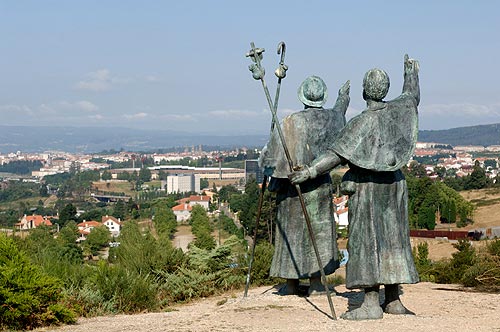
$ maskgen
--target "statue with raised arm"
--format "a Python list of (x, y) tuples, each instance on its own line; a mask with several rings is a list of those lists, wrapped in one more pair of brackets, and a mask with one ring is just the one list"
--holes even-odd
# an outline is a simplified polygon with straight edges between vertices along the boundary
[[(277, 211), (275, 250), (269, 275), (287, 279), (287, 285), (281, 290), (282, 294), (298, 294), (299, 279), (310, 278), (309, 294), (324, 291), (324, 287), (321, 282), (320, 272), (296, 190), (288, 178), (290, 168), (276, 129), (274, 129), (269, 141), (262, 151), (259, 163), (265, 170), (265, 174), (272, 177), (268, 189), (276, 193)], [(323, 109), (327, 96), (327, 88), (322, 79), (316, 76), (309, 76), (298, 89), (298, 98), (304, 105), (304, 110), (291, 114), (283, 119), (281, 127), (294, 165), (306, 165), (326, 152), (328, 147), (333, 143), (335, 136), (346, 124), (345, 115), (349, 102), (349, 82), (345, 83), (340, 90), (335, 106), (331, 109)], [(333, 273), (339, 265), (332, 197), (330, 174), (326, 173), (300, 184), (314, 232), (325, 274)]]
[[(405, 55), (403, 92), (396, 100), (384, 101), (390, 85), (388, 75), (380, 69), (371, 69), (365, 75), (363, 82), (363, 96), (367, 104), (365, 111), (353, 118), (339, 134), (326, 154), (322, 155), (305, 168), (290, 175), (291, 183), (301, 183), (317, 177), (341, 163), (348, 163), (350, 168), (343, 178), (342, 187), (343, 192), (349, 195), (349, 238), (348, 245), (349, 259), (346, 270), (346, 287), (350, 289), (364, 289), (365, 297), (361, 306), (342, 315), (344, 319), (357, 320), (382, 318), (384, 312), (392, 314), (412, 314), (401, 303), (399, 295), (399, 285), (419, 282), (418, 276), (414, 263), (410, 244), (408, 214), (408, 198), (406, 182), (400, 168), (408, 162), (414, 151), (418, 130), (418, 116), (417, 109), (420, 99), (418, 74), (419, 70), (418, 62)], [(384, 284), (385, 300), (381, 308), (379, 302), (379, 286)]]

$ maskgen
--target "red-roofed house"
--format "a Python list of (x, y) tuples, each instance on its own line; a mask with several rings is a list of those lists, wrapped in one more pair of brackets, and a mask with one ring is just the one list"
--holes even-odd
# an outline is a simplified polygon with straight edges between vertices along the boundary
[(120, 232), (122, 224), (119, 217), (118, 219), (112, 216), (107, 215), (102, 217), (102, 224), (106, 226), (110, 232), (113, 237), (116, 237), (120, 235)]
[(95, 221), (86, 221), (84, 220), (83, 222), (78, 224), (77, 226), (79, 231), (80, 236), (78, 240), (82, 241), (86, 240), (86, 236), (95, 228), (103, 225), (102, 223)]
[(198, 195), (192, 195), (190, 196), (176, 201), (180, 204), (188, 203), (189, 205), (193, 206), (196, 204), (201, 205), (205, 210), (209, 210), (210, 199), (211, 201), (210, 196)]
[(173, 207), (172, 210), (176, 216), (177, 223), (178, 222), (186, 221), (190, 218), (191, 214), (192, 206), (187, 203), (183, 203)]
[(15, 224), (15, 227), (19, 229), (20, 230), (24, 230), (33, 229), (38, 227), (42, 225), (48, 226), (52, 226), (52, 224), (48, 217), (39, 215), (32, 215), (30, 216), (24, 215), (20, 221), (20, 222)]

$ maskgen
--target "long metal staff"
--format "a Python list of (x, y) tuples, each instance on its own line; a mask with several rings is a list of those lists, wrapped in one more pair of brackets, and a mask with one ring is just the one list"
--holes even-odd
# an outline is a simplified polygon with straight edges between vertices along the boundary
[[(267, 177), (268, 176), (264, 175), (258, 202), (258, 207), (254, 229), (252, 248), (246, 281), (244, 295), (244, 297), (247, 297), (249, 288), (252, 268), (255, 254), (255, 250), (257, 239), (257, 232), (260, 221), (264, 196), (267, 184)], [(275, 72), (275, 74), (278, 78), (278, 82), (276, 90), (275, 99), (273, 107), (274, 110), (278, 110), (277, 109), (279, 98), (281, 83), (282, 79), (286, 76), (286, 72), (288, 68), (284, 63), (284, 59), (285, 55), (286, 47), (284, 42), (279, 42), (277, 50), (277, 54), (281, 56), (280, 62), (278, 67)], [(274, 129), (275, 122), (274, 117), (271, 126), (271, 136)]]
[(255, 226), (254, 225), (254, 230), (252, 248), (250, 260), (246, 280), (245, 290), (244, 293), (244, 297), (247, 297), (250, 283), (251, 273), (253, 265), (254, 258), (257, 238), (257, 230), (260, 220), (265, 191), (267, 184), (267, 176), (264, 175), (258, 202), (258, 207)]
[[(255, 48), (254, 42), (251, 42), (251, 49), (247, 56), (251, 58), (255, 63), (249, 66), (250, 72), (252, 70), (253, 78), (261, 81), (271, 112), (273, 120), (276, 125), (276, 127), (289, 167), (290, 174), (294, 171), (292, 160), (283, 135), (275, 109), (271, 100), (270, 94), (264, 79), (265, 71), (261, 64), (262, 54), (265, 50), (261, 48)], [(324, 272), (323, 266), (315, 238), (312, 226), (302, 193), (300, 186), (297, 184), (295, 186), (304, 215), (305, 220), (316, 257), (321, 275), (321, 280), (324, 285), (332, 315), (332, 319), (336, 320), (336, 316), (328, 286), (326, 280), (326, 276)]]

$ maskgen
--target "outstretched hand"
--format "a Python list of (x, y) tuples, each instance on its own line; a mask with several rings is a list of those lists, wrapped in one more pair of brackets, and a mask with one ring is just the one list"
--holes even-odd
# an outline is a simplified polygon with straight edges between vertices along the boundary
[(339, 95), (349, 95), (350, 91), (350, 79), (343, 84), (339, 90)]
[(409, 58), (408, 54), (405, 54), (404, 59), (404, 66), (405, 72), (406, 74), (410, 74), (413, 73), (418, 74), (419, 70), (419, 64), (418, 60), (413, 59)]

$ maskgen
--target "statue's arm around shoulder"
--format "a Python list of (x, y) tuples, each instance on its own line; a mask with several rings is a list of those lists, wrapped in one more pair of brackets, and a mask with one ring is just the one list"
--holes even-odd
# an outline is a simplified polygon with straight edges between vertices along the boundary
[(295, 171), (288, 176), (290, 180), (293, 184), (298, 184), (310, 179), (314, 179), (319, 175), (324, 174), (341, 164), (348, 162), (333, 151), (329, 150), (311, 162), (310, 166), (304, 166), (302, 170)]
[(420, 97), (419, 78), (418, 73), (419, 75), (419, 62), (414, 59), (410, 59), (406, 53), (404, 60), (404, 76), (403, 95), (412, 96), (415, 100), (417, 106), (420, 101)]
[(349, 94), (350, 92), (350, 81), (348, 80), (347, 82), (343, 84), (341, 88), (339, 90), (337, 99), (335, 104), (333, 108), (334, 111), (341, 112), (345, 115), (346, 112), (350, 102), (350, 98)]

